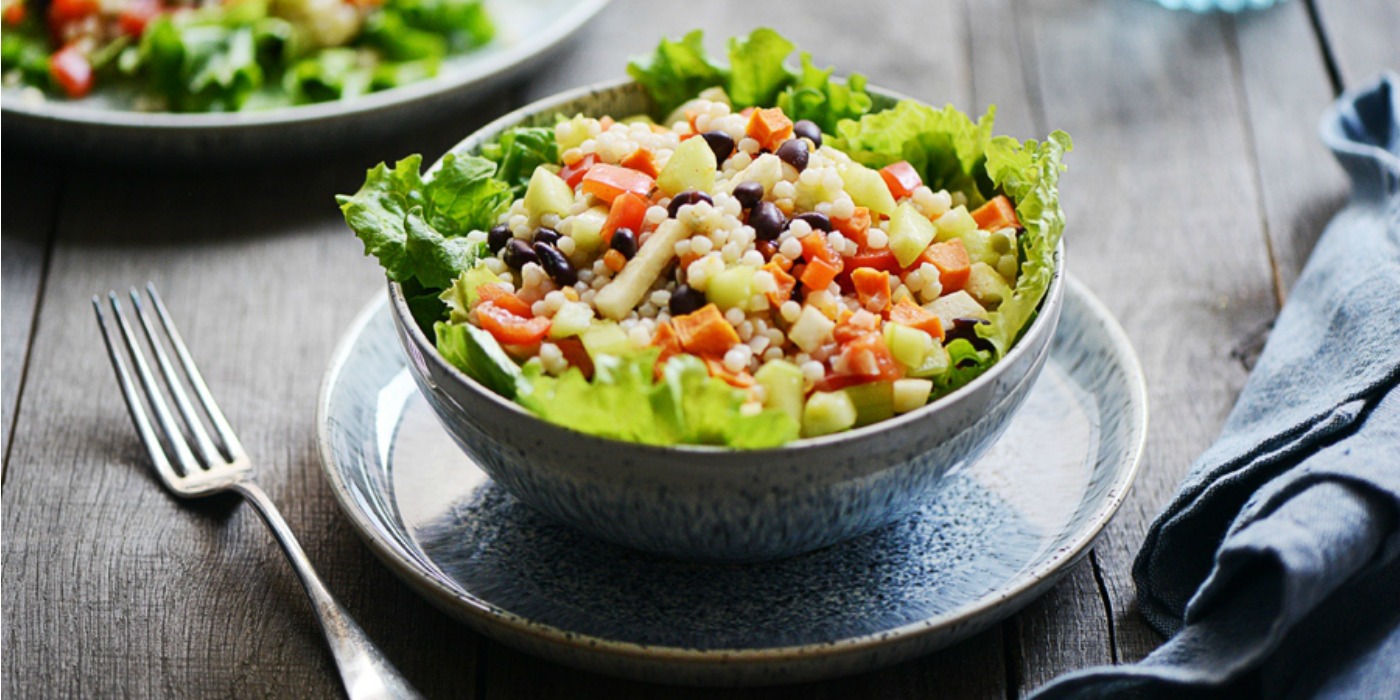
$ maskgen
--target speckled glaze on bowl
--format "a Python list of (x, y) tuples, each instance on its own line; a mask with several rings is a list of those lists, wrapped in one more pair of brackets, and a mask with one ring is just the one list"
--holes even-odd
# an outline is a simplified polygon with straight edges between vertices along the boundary
[[(452, 437), (493, 479), (516, 497), (562, 522), (613, 543), (686, 559), (744, 561), (780, 558), (824, 547), (907, 517), (945, 482), (944, 476), (973, 462), (1003, 431), (1042, 368), (1062, 304), (1063, 246), (1056, 252), (1057, 270), (1036, 319), (1013, 349), (987, 373), (952, 394), (913, 412), (852, 431), (794, 442), (776, 449), (741, 451), (699, 446), (658, 447), (597, 438), (547, 423), (477, 383), (443, 359), (413, 320), (398, 284), (389, 284), (390, 308), (415, 381)], [(649, 97), (634, 83), (627, 82), (571, 92), (532, 104), (491, 123), (458, 145), (472, 151), (513, 125), (542, 123), (557, 114), (626, 115), (650, 111)], [(892, 102), (900, 96), (871, 89), (877, 99)]]

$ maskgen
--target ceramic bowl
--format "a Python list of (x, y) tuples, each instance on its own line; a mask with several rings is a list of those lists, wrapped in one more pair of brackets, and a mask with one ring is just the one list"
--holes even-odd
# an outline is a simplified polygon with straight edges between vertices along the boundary
[[(1063, 244), (1056, 252), (1056, 273), (1035, 321), (1011, 351), (989, 371), (954, 393), (915, 411), (847, 432), (796, 441), (775, 449), (740, 451), (704, 446), (659, 447), (618, 441), (579, 433), (544, 421), (479, 384), (443, 359), (414, 321), (398, 284), (388, 284), (395, 327), (417, 385), (454, 440), (497, 482), (522, 501), (568, 525), (614, 543), (673, 557), (704, 560), (745, 561), (780, 558), (824, 547), (906, 517), (938, 490), (946, 475), (973, 463), (1006, 427), (1040, 372), (1063, 304)], [(573, 91), (536, 102), (505, 116), (466, 138), (459, 146), (472, 151), (514, 125), (548, 123), (556, 114), (625, 115), (651, 111), (650, 100), (636, 83), (622, 82)], [(899, 95), (871, 88), (878, 104), (902, 99)]]

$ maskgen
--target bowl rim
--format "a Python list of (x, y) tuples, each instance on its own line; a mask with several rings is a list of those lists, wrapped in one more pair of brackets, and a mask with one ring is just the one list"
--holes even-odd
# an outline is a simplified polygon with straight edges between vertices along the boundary
[[(391, 309), (416, 345), (429, 351), (422, 354), (425, 362), (431, 360), (450, 377), (493, 403), (550, 429), (565, 431), (571, 436), (604, 442), (613, 446), (625, 445), (643, 452), (655, 450), (658, 454), (690, 453), (697, 455), (759, 455), (824, 448), (842, 443), (871, 439), (881, 433), (922, 421), (965, 400), (992, 382), (1035, 344), (1027, 338), (1053, 332), (1054, 326), (1046, 321), (1047, 315), (1058, 319), (1058, 314), (1046, 314), (1045, 309), (1062, 304), (1065, 263), (1065, 243), (1062, 236), (1054, 252), (1055, 264), (1050, 282), (1033, 319), (1008, 352), (990, 368), (967, 384), (917, 409), (867, 425), (817, 437), (800, 437), (778, 446), (756, 449), (738, 449), (720, 446), (687, 444), (659, 445), (637, 443), (580, 432), (541, 419), (517, 403), (499, 395), (445, 360), (417, 323), (409, 310), (400, 283), (387, 280)], [(470, 143), (474, 149), (483, 141), (534, 116), (590, 95), (637, 88), (639, 83), (629, 78), (623, 78), (571, 89), (542, 98), (510, 112), (477, 129), (447, 150), (448, 154)], [(872, 94), (897, 100), (914, 99), (898, 92), (867, 84)], [(429, 174), (440, 166), (445, 153), (428, 167)]]
[(548, 653), (553, 660), (565, 662), (557, 650), (566, 649), (593, 658), (610, 658), (624, 664), (680, 664), (694, 669), (718, 665), (759, 666), (778, 661), (812, 661), (837, 659), (886, 645), (913, 641), (949, 626), (970, 623), (990, 607), (1012, 615), (1040, 585), (1066, 574), (1069, 565), (1079, 560), (1093, 544), (1128, 497), (1142, 464), (1149, 428), (1149, 395), (1141, 364), (1125, 330), (1098, 297), (1077, 279), (1069, 278), (1064, 282), (1101, 323), (1111, 347), (1124, 368), (1132, 420), (1128, 422), (1128, 465), (1118, 470), (1099, 507), (1088, 518), (1079, 540), (1059, 548), (1036, 567), (1023, 572), (1013, 587), (999, 592), (995, 600), (979, 599), (934, 618), (916, 621), (886, 631), (829, 642), (757, 649), (696, 649), (642, 644), (573, 633), (495, 607), (408, 564), (401, 544), (392, 541), (361, 508), (352, 488), (335, 465), (330, 436), (330, 397), (357, 339), (386, 300), (373, 297), (357, 315), (331, 357), (317, 400), (317, 447), (323, 471), (342, 510), (377, 557), (417, 591), (447, 613), (500, 640), (500, 633), (541, 645), (535, 653)]

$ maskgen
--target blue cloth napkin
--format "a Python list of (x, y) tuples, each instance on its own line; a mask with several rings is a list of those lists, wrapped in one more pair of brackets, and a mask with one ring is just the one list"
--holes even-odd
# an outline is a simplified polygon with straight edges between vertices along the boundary
[(1389, 73), (1370, 86), (1343, 95), (1324, 117), (1321, 136), (1352, 178), (1354, 199), (1328, 226), (1279, 317), (1265, 349), (1225, 425), (1220, 439), (1196, 461), (1176, 496), (1151, 527), (1133, 568), (1141, 612), (1169, 641), (1140, 663), (1082, 671), (1059, 678), (1036, 693), (1036, 698), (1321, 697), (1400, 698), (1400, 98), (1400, 77)]

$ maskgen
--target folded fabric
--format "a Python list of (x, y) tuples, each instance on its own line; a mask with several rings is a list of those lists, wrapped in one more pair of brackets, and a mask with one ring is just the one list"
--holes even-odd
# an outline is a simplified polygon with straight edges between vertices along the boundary
[(1324, 117), (1321, 135), (1353, 180), (1353, 200), (1328, 226), (1278, 318), (1267, 345), (1225, 425), (1220, 439), (1196, 461), (1176, 496), (1150, 528), (1134, 567), (1140, 609), (1147, 620), (1170, 640), (1139, 663), (1077, 672), (1059, 678), (1036, 693), (1036, 698), (1323, 697), (1400, 698), (1400, 98), (1400, 78), (1389, 73), (1370, 86), (1343, 95)]

